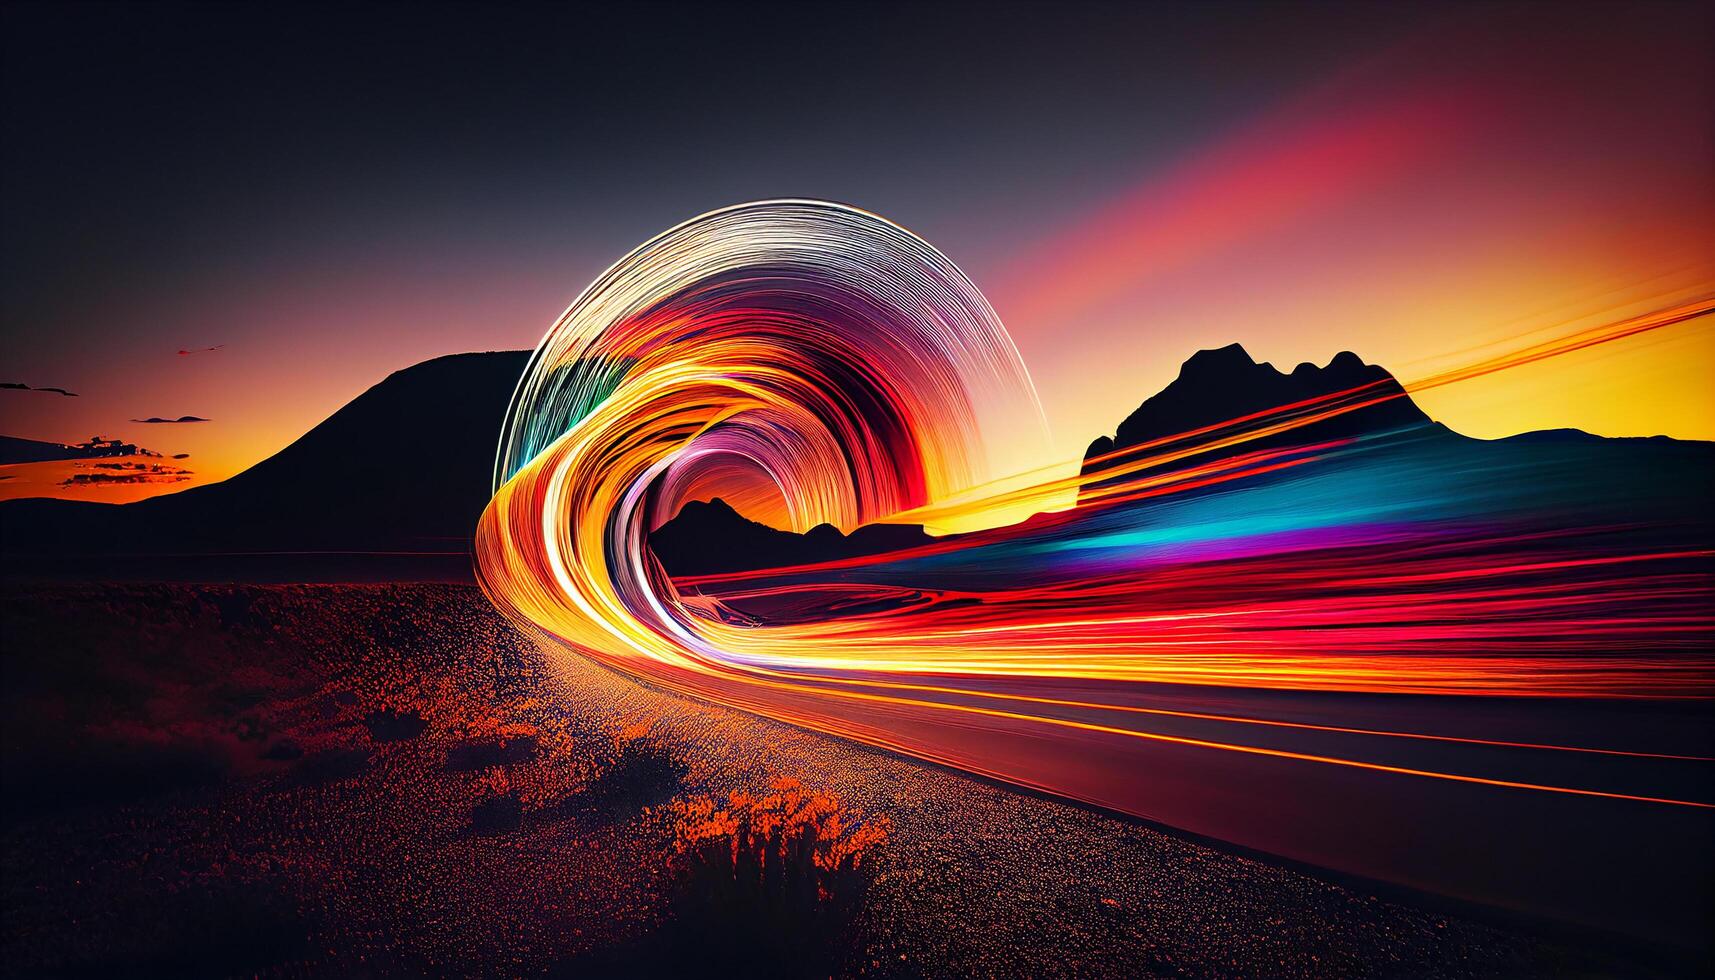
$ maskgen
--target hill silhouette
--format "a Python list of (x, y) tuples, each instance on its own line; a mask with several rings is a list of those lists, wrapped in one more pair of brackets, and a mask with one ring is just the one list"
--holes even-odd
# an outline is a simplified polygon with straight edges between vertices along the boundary
[(1233, 455), (1390, 432), (1435, 436), (1448, 433), (1419, 409), (1400, 384), (1385, 368), (1366, 363), (1350, 350), (1338, 353), (1323, 367), (1303, 362), (1287, 374), (1269, 363), (1257, 361), (1237, 342), (1220, 348), (1200, 350), (1183, 363), (1178, 377), (1160, 392), (1149, 398), (1118, 425), (1115, 435), (1096, 438), (1086, 451), (1084, 473), (1095, 471), (1094, 461), (1105, 456), (1104, 467), (1132, 458), (1121, 450), (1148, 445), (1136, 455), (1165, 453), (1190, 448), (1207, 440), (1208, 436), (1185, 436), (1190, 432), (1273, 409), (1358, 389), (1369, 405), (1279, 433), (1245, 441), (1234, 446), (1198, 451), (1196, 462), (1206, 462)]
[(801, 534), (779, 530), (743, 517), (722, 499), (687, 502), (674, 518), (650, 534), (649, 546), (671, 575), (684, 576), (774, 568), (879, 554), (928, 544), (936, 541), (919, 526), (875, 524), (859, 528), (848, 535), (826, 523)]
[[(0, 502), (0, 547), (8, 574), (56, 563), (111, 577), (151, 577), (163, 556), (352, 554), (393, 558), (384, 570), (363, 577), (422, 578), (423, 561), (434, 563), (436, 578), (469, 578), (469, 540), (487, 498), (499, 425), (529, 352), (450, 354), (393, 373), (273, 457), (223, 482), (119, 506), (48, 498)], [(1449, 466), (1478, 473), (1498, 458), (1535, 467), (1528, 479), (1552, 491), (1568, 472), (1611, 471), (1608, 482), (1644, 480), (1673, 483), (1688, 492), (1709, 482), (1711, 444), (1664, 439), (1608, 439), (1573, 430), (1552, 430), (1491, 441), (1467, 439), (1428, 419), (1387, 371), (1345, 351), (1322, 367), (1302, 363), (1289, 374), (1255, 361), (1236, 344), (1192, 355), (1176, 379), (1091, 446), (1087, 459), (1164, 439), (1168, 447), (1195, 442), (1172, 437), (1252, 413), (1366, 385), (1366, 398), (1388, 396), (1349, 413), (1195, 457), (1199, 462), (1227, 454), (1367, 435), (1405, 433), (1405, 439), (1386, 440), (1388, 453), (1442, 453)], [(650, 535), (650, 545), (671, 575), (690, 576), (823, 562), (913, 548), (934, 541), (918, 526), (872, 525), (845, 535), (828, 525), (798, 535), (749, 520), (719, 500), (689, 503)], [(248, 578), (247, 567), (202, 566), (197, 574)], [(1064, 513), (1031, 519), (1056, 523), (1076, 518)], [(271, 574), (283, 581), (305, 572), (298, 568)]]
[(501, 419), (530, 353), (513, 351), (450, 355), (394, 372), (277, 454), (226, 481), (123, 505), (48, 499), (13, 500), (0, 505), (0, 522), (8, 555), (350, 551), (467, 553), (470, 536), (489, 494), (492, 465)]

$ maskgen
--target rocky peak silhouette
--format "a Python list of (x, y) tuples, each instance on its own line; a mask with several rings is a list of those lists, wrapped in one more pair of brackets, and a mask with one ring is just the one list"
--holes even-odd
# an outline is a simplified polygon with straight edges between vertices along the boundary
[(1241, 344), (1198, 351), (1183, 363), (1176, 380), (1147, 400), (1118, 425), (1115, 435), (1097, 438), (1087, 450), (1085, 472), (1092, 470), (1089, 460), (1131, 447), (1164, 441), (1159, 449), (1188, 448), (1197, 437), (1173, 438), (1273, 409), (1343, 392), (1360, 391), (1365, 406), (1288, 431), (1198, 455), (1200, 462), (1235, 454), (1383, 432), (1421, 428), (1426, 432), (1443, 432), (1414, 404), (1396, 379), (1382, 367), (1366, 363), (1352, 351), (1340, 351), (1324, 367), (1304, 362), (1285, 374), (1268, 362), (1257, 362)]
[(781, 530), (745, 518), (721, 498), (685, 503), (674, 517), (650, 533), (649, 546), (671, 575), (680, 576), (734, 572), (808, 564), (879, 554), (928, 544), (936, 541), (919, 526), (875, 524), (856, 529), (848, 536), (829, 524), (819, 525), (801, 534)]

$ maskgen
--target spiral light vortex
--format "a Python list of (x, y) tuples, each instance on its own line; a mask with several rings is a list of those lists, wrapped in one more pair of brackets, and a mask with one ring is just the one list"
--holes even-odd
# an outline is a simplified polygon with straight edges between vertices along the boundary
[[(1566, 796), (1712, 809), (1672, 784), (1566, 785), (1551, 766), (1495, 770), (1479, 758), (1495, 749), (1706, 766), (1704, 754), (1521, 741), (1467, 726), (1456, 709), (1419, 731), (1380, 725), (1356, 708), (1308, 723), (1282, 692), (1295, 690), (1577, 697), (1651, 697), (1706, 693), (1715, 665), (1706, 654), (1709, 546), (1643, 481), (1615, 484), (1601, 472), (1559, 470), (1556, 488), (1519, 499), (1511, 476), (1532, 464), (1439, 441), (1409, 449), (1385, 433), (1247, 451), (1258, 440), (1405, 395), (1370, 382), (1096, 458), (1079, 477), (1010, 481), (1020, 448), (1039, 459), (1046, 431), (1027, 371), (988, 302), (950, 260), (912, 233), (859, 209), (806, 200), (729, 207), (681, 224), (630, 253), (590, 286), (548, 332), (517, 388), (503, 428), (492, 498), (476, 530), (478, 581), (499, 610), (540, 637), (665, 688), (1057, 793), (1155, 816), (1167, 800), (1137, 766), (1206, 754)], [(1040, 504), (1067, 490), (1084, 496), (1076, 510), (882, 556), (747, 573), (669, 578), (647, 540), (686, 500), (719, 495), (778, 526), (850, 528), (891, 518), (949, 529), (987, 508)], [(1648, 507), (1658, 518), (1616, 534), (1615, 515)], [(1183, 814), (1185, 826), (1215, 826), (1219, 810)], [(1426, 765), (1414, 746), (1441, 753)]]
[[(1091, 455), (1077, 472), (1017, 471), (1020, 461), (1045, 459), (1042, 414), (1018, 354), (985, 298), (943, 254), (902, 228), (849, 206), (780, 200), (719, 210), (678, 226), (628, 254), (588, 288), (547, 334), (516, 391), (502, 431), (493, 496), (476, 530), (477, 577), (493, 603), (555, 655), (569, 649), (663, 688), (1323, 866), (1574, 920), (1609, 906), (1603, 878), (1555, 879), (1565, 862), (1539, 846), (1543, 826), (1604, 828), (1579, 838), (1585, 860), (1611, 868), (1653, 862), (1664, 879), (1695, 873), (1675, 855), (1711, 838), (1707, 742), (1661, 727), (1653, 704), (1704, 704), (1715, 684), (1711, 527), (1664, 472), (1695, 480), (1693, 448), (1652, 450), (1659, 471), (1626, 472), (1627, 451), (1551, 444), (1479, 444), (1423, 424), (1314, 437), (1318, 424), (1408, 396), (1390, 376)], [(756, 571), (668, 577), (647, 538), (688, 500), (719, 496), (779, 528), (852, 527), (885, 519), (971, 533), (895, 552)], [(1712, 308), (1703, 301), (1586, 331), (1417, 383), (1430, 387), (1695, 318)], [(1478, 867), (1442, 857), (1476, 839), (1492, 842)], [(1640, 853), (1627, 840), (1677, 842)], [(1652, 705), (1624, 715), (1608, 699)]]
[(893, 223), (851, 207), (814, 201), (771, 201), (716, 210), (671, 229), (625, 256), (588, 288), (547, 333), (514, 394), (497, 455), (494, 496), (479, 525), (476, 550), (480, 580), (495, 603), (514, 617), (594, 655), (628, 664), (707, 666), (732, 652), (719, 642), (721, 610), (680, 597), (645, 546), (645, 534), (694, 492), (727, 486), (731, 496), (771, 497), (784, 522), (801, 531), (825, 522), (845, 530), (960, 493), (997, 475), (983, 434), (1004, 432), (1009, 440), (1042, 438), (1045, 430), (1029, 375), (993, 309), (967, 277), (932, 245)]

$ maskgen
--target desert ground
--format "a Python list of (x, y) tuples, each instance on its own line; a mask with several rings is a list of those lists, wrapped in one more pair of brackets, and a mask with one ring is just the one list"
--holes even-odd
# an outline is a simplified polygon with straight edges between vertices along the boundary
[(4, 592), (4, 972), (8, 975), (645, 975), (686, 970), (767, 975), (1394, 976), (1643, 976), (1695, 971), (1697, 966), (1611, 940), (1329, 876), (644, 686), (571, 655), (544, 650), (497, 615), (476, 588), (462, 585), (11, 585)]

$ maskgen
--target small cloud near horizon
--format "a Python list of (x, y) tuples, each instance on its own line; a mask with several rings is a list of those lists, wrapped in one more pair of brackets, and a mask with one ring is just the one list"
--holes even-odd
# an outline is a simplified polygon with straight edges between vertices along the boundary
[(16, 382), (0, 382), (0, 389), (37, 391), (38, 392), (55, 393), (67, 397), (79, 397), (78, 394), (59, 387), (38, 387)]
[(98, 463), (96, 467), (122, 471), (113, 473), (76, 473), (63, 480), (59, 485), (69, 487), (99, 485), (128, 484), (173, 483), (188, 481), (193, 474), (190, 470), (153, 464)]
[(115, 439), (107, 439), (97, 436), (83, 443), (74, 445), (40, 441), (0, 435), (0, 465), (98, 458), (113, 458), (134, 456), (159, 458), (163, 454)]
[(198, 423), (211, 421), (210, 419), (187, 415), (173, 419), (158, 417), (152, 417), (144, 419), (132, 418), (131, 422), (144, 424), (167, 424)]
[(177, 352), (179, 356), (189, 356), (204, 353), (218, 352), (224, 348), (225, 344), (222, 344), (211, 347), (196, 349), (181, 349)]

